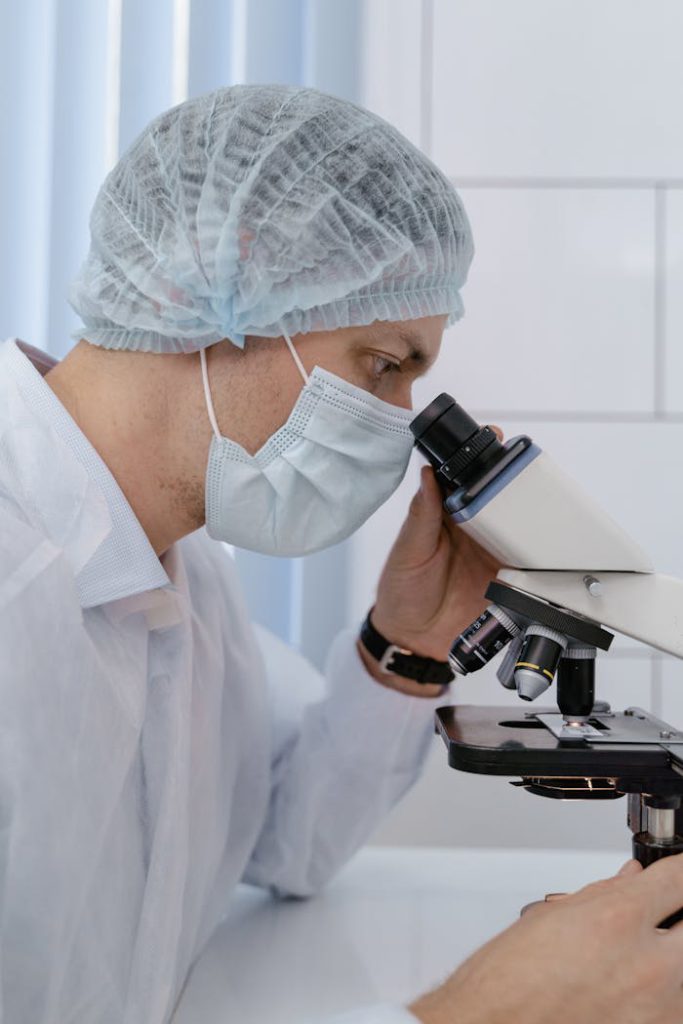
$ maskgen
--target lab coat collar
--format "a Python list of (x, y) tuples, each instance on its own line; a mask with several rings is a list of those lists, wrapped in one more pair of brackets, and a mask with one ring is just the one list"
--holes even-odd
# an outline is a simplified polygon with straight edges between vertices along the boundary
[[(37, 508), (47, 510), (43, 521), (50, 524), (50, 510), (77, 501), (73, 517), (74, 527), (60, 539), (66, 556), (73, 568), (81, 607), (88, 608), (157, 590), (154, 603), (162, 606), (165, 602), (158, 588), (175, 591), (178, 559), (173, 548), (163, 556), (172, 578), (165, 570), (122, 491), (109, 469), (43, 378), (51, 359), (17, 339), (10, 339), (0, 345), (0, 410), (9, 406), (2, 393), (14, 383), (33, 421), (37, 420), (42, 428), (39, 435), (43, 443), (54, 444), (54, 460), (67, 460), (64, 473), (51, 473), (48, 480), (38, 471), (31, 476), (31, 498)], [(86, 482), (75, 492), (67, 489), (75, 478)], [(45, 465), (46, 453), (42, 452), (36, 462)]]

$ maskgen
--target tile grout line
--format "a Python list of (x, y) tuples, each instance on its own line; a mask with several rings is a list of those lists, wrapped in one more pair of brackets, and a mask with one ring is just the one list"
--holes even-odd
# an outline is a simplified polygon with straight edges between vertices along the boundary
[(666, 256), (667, 240), (666, 227), (667, 205), (667, 192), (665, 184), (659, 182), (654, 191), (654, 359), (653, 404), (654, 413), (658, 420), (665, 418), (666, 397), (665, 390), (666, 368)]
[(431, 157), (432, 151), (432, 110), (433, 88), (433, 47), (434, 25), (434, 0), (422, 0), (421, 15), (420, 64), (420, 147), (425, 154)]

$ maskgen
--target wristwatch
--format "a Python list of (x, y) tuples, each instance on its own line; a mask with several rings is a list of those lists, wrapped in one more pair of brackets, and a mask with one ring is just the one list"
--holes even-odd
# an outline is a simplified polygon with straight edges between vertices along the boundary
[(365, 648), (379, 663), (380, 670), (388, 674), (395, 674), (425, 684), (435, 684), (446, 686), (454, 679), (457, 674), (452, 660), (440, 661), (414, 653), (389, 641), (376, 630), (371, 621), (371, 616), (374, 609), (370, 610), (360, 630), (360, 638)]

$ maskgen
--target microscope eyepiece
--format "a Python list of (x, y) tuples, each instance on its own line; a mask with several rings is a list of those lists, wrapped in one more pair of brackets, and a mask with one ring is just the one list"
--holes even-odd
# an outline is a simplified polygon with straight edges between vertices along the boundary
[(418, 442), (445, 461), (452, 452), (453, 444), (460, 445), (466, 443), (480, 428), (476, 421), (447, 393), (442, 393), (429, 404), (412, 422), (410, 428)]
[(480, 426), (448, 393), (442, 393), (409, 424), (417, 447), (427, 458), (434, 468), (441, 484), (450, 490), (463, 486), (487, 471), (506, 454), (506, 448), (499, 440), (490, 426)]

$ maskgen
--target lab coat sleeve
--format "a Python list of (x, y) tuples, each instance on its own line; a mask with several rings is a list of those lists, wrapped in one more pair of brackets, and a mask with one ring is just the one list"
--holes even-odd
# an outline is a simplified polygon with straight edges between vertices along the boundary
[(271, 795), (266, 819), (245, 873), (244, 881), (271, 889), (279, 895), (306, 896), (320, 889), (365, 841), (395, 803), (418, 778), (433, 737), (435, 708), (449, 702), (448, 697), (427, 698), (407, 696), (380, 684), (366, 671), (356, 646), (357, 632), (349, 630), (339, 635), (331, 647), (324, 679), (301, 657), (261, 631), (259, 637), (267, 666), (273, 715), (272, 736)]

